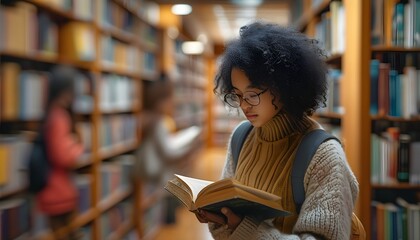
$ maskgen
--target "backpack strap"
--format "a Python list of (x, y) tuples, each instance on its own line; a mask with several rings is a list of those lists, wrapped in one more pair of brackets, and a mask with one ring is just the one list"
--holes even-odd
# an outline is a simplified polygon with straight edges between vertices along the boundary
[(242, 147), (249, 133), (253, 127), (251, 123), (248, 121), (243, 121), (237, 128), (233, 134), (231, 141), (231, 147), (233, 160), (233, 164), (235, 171), (237, 166), (239, 155)]
[(296, 208), (298, 214), (305, 199), (304, 178), (307, 168), (314, 155), (320, 144), (330, 139), (334, 139), (340, 142), (336, 137), (328, 133), (322, 129), (316, 129), (304, 135), (304, 136), (300, 143), (296, 153), (295, 159), (293, 163), (291, 176), (293, 196)]

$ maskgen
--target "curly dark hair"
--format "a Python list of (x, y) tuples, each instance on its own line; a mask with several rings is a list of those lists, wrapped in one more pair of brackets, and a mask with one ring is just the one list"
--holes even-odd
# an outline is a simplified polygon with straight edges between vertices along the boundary
[(231, 81), (231, 72), (233, 68), (239, 68), (244, 72), (254, 86), (265, 88), (269, 88), (272, 96), (279, 97), (285, 111), (298, 118), (302, 118), (304, 114), (311, 115), (318, 108), (325, 105), (326, 100), (327, 82), (326, 78), (327, 68), (325, 61), (325, 55), (322, 49), (319, 48), (318, 42), (291, 28), (281, 26), (271, 23), (258, 21), (242, 27), (241, 26), (239, 39), (234, 40), (228, 43), (222, 57), (218, 72), (215, 79), (215, 84), (214, 92), (217, 94), (225, 94), (233, 91), (233, 87)]

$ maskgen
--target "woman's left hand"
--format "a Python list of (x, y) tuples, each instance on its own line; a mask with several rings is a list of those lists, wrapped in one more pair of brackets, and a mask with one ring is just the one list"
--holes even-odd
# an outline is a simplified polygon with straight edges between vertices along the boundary
[(241, 217), (237, 215), (232, 211), (228, 208), (225, 207), (221, 209), (222, 214), (226, 217), (224, 218), (223, 219), (220, 215), (208, 212), (208, 211), (201, 210), (200, 209), (199, 214), (201, 218), (208, 222), (212, 222), (218, 224), (226, 226), (228, 229), (235, 230), (242, 220), (242, 217)]

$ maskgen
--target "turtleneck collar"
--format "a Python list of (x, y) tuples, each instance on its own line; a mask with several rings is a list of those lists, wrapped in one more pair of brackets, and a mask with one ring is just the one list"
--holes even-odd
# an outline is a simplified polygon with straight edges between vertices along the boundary
[(265, 124), (259, 128), (256, 128), (256, 132), (259, 138), (264, 141), (270, 141), (268, 142), (276, 141), (297, 133), (303, 133), (307, 131), (309, 127), (314, 126), (316, 123), (307, 116), (305, 116), (300, 120), (293, 117), (286, 113), (282, 112), (278, 114)]

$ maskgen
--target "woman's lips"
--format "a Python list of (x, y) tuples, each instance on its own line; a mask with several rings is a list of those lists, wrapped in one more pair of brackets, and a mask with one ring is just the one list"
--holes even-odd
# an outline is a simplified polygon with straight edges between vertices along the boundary
[(246, 116), (248, 120), (253, 120), (254, 119), (259, 115), (255, 114), (246, 114)]

